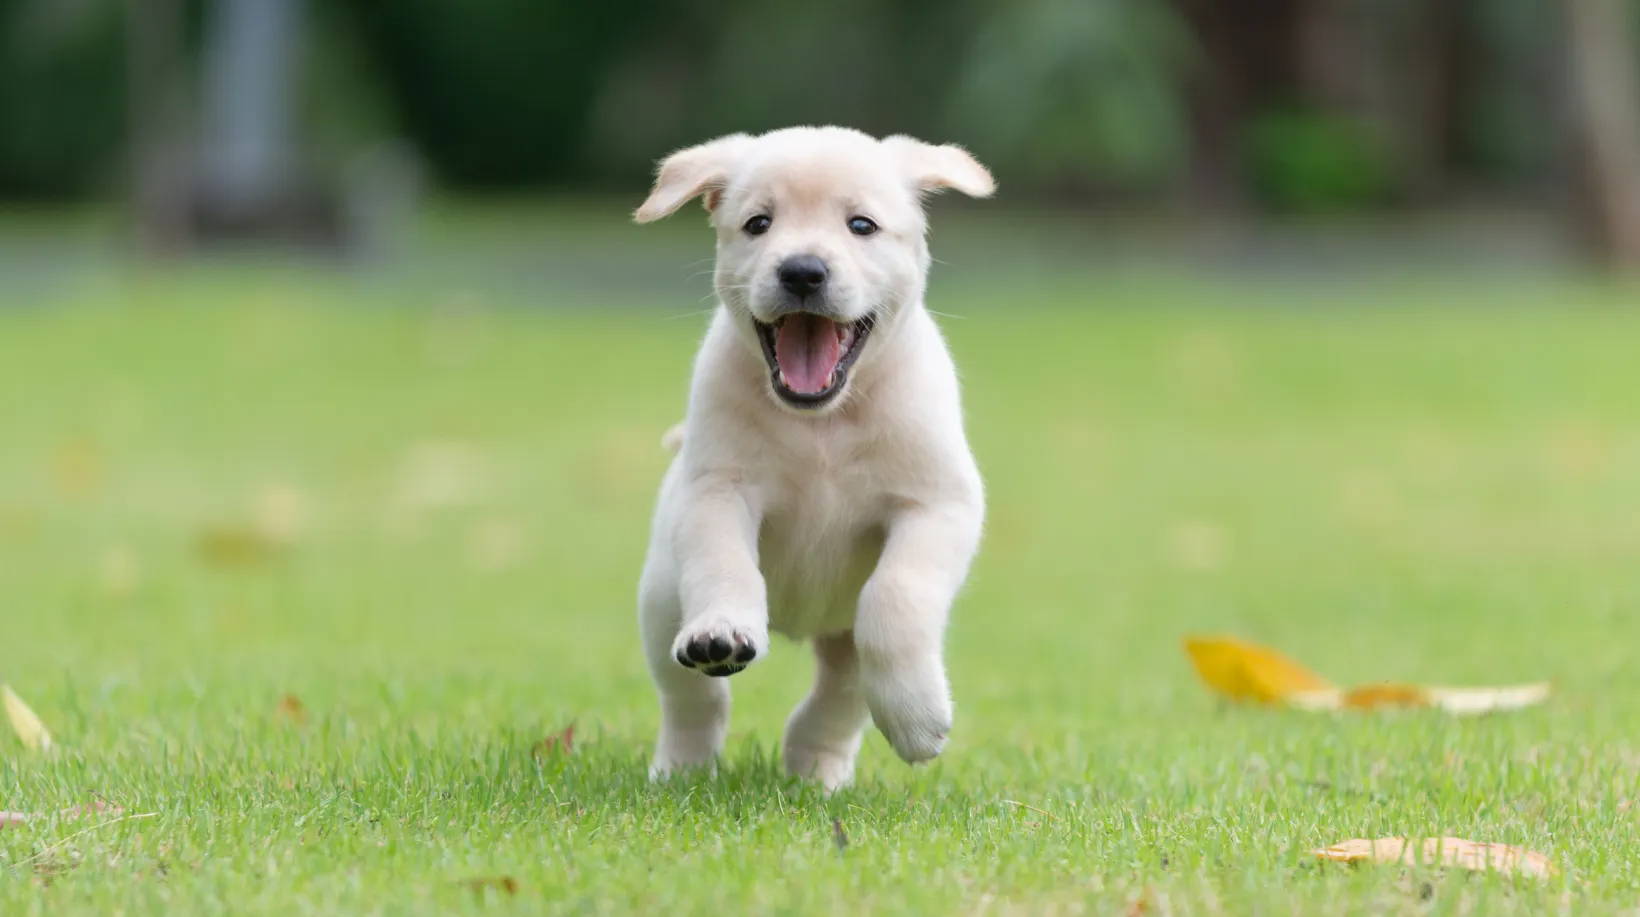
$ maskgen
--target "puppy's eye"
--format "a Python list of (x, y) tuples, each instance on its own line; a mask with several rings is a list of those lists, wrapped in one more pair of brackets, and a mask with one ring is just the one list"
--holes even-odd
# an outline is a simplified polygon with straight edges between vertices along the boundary
[(860, 236), (867, 236), (876, 233), (879, 229), (878, 225), (870, 219), (862, 216), (853, 216), (848, 222), (848, 227), (851, 232)]
[(772, 219), (766, 215), (760, 214), (749, 218), (743, 226), (744, 231), (750, 235), (761, 235), (767, 232), (772, 224)]

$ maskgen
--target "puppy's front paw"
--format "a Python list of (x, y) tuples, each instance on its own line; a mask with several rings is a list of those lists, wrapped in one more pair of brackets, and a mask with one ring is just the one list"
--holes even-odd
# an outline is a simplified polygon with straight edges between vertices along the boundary
[(686, 624), (673, 643), (673, 656), (685, 668), (697, 668), (707, 676), (724, 677), (740, 672), (755, 659), (765, 654), (766, 636), (718, 620)]

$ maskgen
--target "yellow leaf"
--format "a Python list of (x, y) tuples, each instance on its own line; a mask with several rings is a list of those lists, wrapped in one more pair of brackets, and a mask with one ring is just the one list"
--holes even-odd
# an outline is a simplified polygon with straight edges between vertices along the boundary
[(1214, 691), (1233, 700), (1278, 704), (1309, 711), (1408, 709), (1434, 708), (1457, 716), (1514, 710), (1540, 703), (1548, 697), (1551, 687), (1547, 682), (1501, 687), (1457, 688), (1394, 682), (1378, 682), (1342, 690), (1296, 662), (1271, 649), (1231, 637), (1191, 637), (1183, 642), (1201, 679)]
[(1337, 692), (1333, 685), (1313, 672), (1274, 650), (1231, 637), (1194, 637), (1185, 639), (1184, 644), (1198, 674), (1209, 687), (1232, 700), (1250, 700), (1265, 703), (1284, 703), (1299, 695), (1310, 699), (1306, 706), (1319, 705), (1319, 700)]
[(52, 744), (50, 733), (37, 715), (16, 694), (8, 685), (0, 685), (0, 699), (12, 727), (24, 745), (28, 748), (41, 751), (49, 750)]
[(1412, 864), (1439, 865), (1477, 871), (1493, 870), (1507, 874), (1516, 874), (1536, 878), (1548, 878), (1556, 870), (1544, 854), (1504, 844), (1477, 842), (1455, 837), (1428, 838), (1420, 841), (1399, 837), (1373, 839), (1352, 839), (1310, 852), (1318, 858), (1345, 863)]

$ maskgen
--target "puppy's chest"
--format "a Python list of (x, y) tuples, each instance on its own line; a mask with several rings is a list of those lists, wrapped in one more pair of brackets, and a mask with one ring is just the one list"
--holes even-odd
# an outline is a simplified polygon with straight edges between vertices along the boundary
[(764, 512), (759, 535), (759, 565), (767, 587), (771, 628), (796, 639), (851, 628), (858, 595), (881, 553), (888, 498), (881, 481), (868, 471), (869, 463), (860, 457), (840, 463), (821, 461), (798, 462), (770, 481), (765, 489)]

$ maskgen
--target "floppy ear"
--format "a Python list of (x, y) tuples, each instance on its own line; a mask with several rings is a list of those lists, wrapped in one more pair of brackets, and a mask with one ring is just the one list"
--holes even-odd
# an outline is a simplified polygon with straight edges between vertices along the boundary
[(995, 190), (995, 181), (985, 167), (963, 148), (955, 144), (932, 145), (904, 135), (896, 135), (883, 139), (884, 144), (901, 165), (902, 169), (919, 190), (927, 192), (951, 188), (975, 198), (989, 197)]
[(736, 161), (750, 139), (747, 134), (731, 134), (703, 144), (674, 152), (660, 163), (655, 184), (649, 196), (632, 215), (638, 223), (652, 222), (669, 215), (695, 196), (705, 195), (704, 203), (708, 211), (715, 209), (722, 190)]

